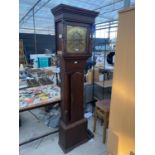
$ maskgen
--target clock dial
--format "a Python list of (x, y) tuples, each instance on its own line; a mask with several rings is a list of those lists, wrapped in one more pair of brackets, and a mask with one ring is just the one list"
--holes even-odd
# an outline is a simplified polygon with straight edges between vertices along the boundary
[(87, 28), (78, 26), (71, 26), (67, 25), (67, 52), (70, 53), (81, 53), (85, 52), (86, 48), (86, 40), (87, 32)]

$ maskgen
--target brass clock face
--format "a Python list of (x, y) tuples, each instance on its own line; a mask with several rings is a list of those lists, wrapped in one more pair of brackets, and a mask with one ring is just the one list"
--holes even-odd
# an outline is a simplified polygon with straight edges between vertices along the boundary
[(74, 26), (67, 25), (67, 52), (70, 53), (81, 53), (85, 52), (86, 48), (86, 43), (87, 29), (86, 27)]

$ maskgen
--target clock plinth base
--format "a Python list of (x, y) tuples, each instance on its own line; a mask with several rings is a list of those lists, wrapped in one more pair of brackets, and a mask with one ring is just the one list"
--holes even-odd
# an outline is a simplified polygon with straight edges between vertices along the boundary
[(64, 153), (66, 153), (70, 151), (76, 147), (88, 141), (87, 130), (87, 121), (86, 119), (82, 119), (80, 120), (75, 122), (69, 125), (65, 125), (62, 121), (60, 124), (59, 133), (59, 144), (62, 149)]

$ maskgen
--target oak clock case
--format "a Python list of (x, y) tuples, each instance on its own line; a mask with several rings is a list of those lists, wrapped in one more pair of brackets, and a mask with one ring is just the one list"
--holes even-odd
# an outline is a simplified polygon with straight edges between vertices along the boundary
[(56, 47), (57, 53), (60, 57), (61, 75), (61, 117), (59, 131), (59, 144), (63, 151), (66, 153), (75, 147), (87, 141), (88, 140), (87, 131), (87, 121), (84, 117), (83, 93), (84, 81), (84, 70), (86, 61), (91, 55), (91, 39), (92, 34), (91, 32), (91, 28), (98, 13), (96, 12), (69, 6), (61, 4), (53, 9), (52, 8), (52, 12), (55, 18), (56, 38)]

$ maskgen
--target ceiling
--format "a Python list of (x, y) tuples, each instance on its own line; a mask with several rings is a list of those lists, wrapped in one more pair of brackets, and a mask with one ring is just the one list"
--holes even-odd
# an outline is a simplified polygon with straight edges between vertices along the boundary
[[(135, 4), (135, 0), (86, 0), (19, 0), (19, 25), (20, 29), (19, 32), (24, 33), (30, 33), (49, 34), (54, 34), (54, 18), (51, 12), (51, 9), (60, 4), (65, 4), (82, 8), (99, 12), (99, 16), (96, 19), (96, 24), (109, 21), (117, 20), (118, 18), (118, 11), (124, 8), (124, 5), (130, 2), (130, 6)], [(35, 19), (35, 32), (34, 29), (34, 24), (33, 20), (34, 19)], [(34, 13), (34, 18), (33, 18), (33, 11)]]

